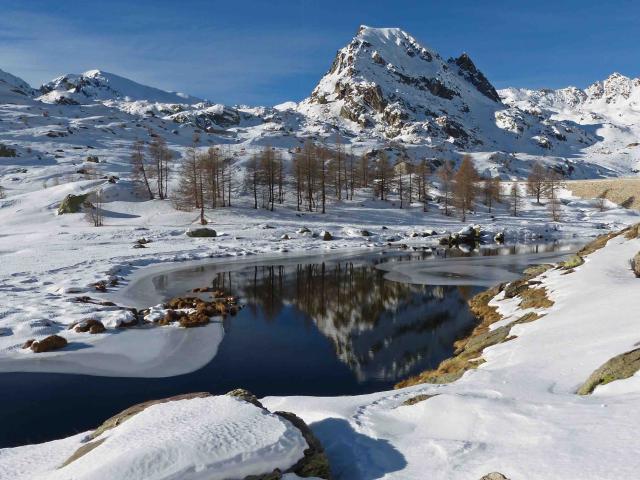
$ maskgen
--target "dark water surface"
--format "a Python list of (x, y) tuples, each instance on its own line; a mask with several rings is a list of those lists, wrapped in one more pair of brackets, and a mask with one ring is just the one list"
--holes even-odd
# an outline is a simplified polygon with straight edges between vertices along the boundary
[(48, 373), (0, 373), (0, 448), (50, 440), (94, 428), (111, 415), (142, 401), (196, 391), (223, 393), (238, 387), (246, 388), (258, 395), (306, 395), (323, 396), (359, 394), (388, 389), (403, 378), (435, 366), (453, 353), (452, 343), (474, 326), (474, 320), (465, 302), (487, 286), (478, 272), (490, 279), (490, 284), (512, 279), (530, 264), (551, 261), (574, 250), (574, 246), (545, 245), (484, 250), (467, 258), (445, 259), (444, 250), (432, 255), (420, 252), (277, 260), (249, 265), (206, 265), (154, 275), (150, 282), (158, 297), (167, 299), (206, 285), (223, 288), (240, 297), (245, 306), (238, 315), (224, 320), (225, 336), (214, 359), (204, 367), (192, 373), (168, 378), (120, 378)]

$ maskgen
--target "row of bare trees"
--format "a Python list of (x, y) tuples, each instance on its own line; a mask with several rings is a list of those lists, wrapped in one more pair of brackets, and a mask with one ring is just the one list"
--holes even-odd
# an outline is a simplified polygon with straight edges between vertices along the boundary
[[(388, 200), (392, 192), (399, 201), (399, 209), (418, 201), (426, 212), (432, 199), (429, 193), (432, 178), (438, 182), (440, 195), (437, 201), (443, 205), (443, 214), (450, 215), (454, 209), (463, 222), (474, 209), (479, 196), (490, 213), (497, 203), (508, 200), (513, 216), (520, 214), (523, 197), (520, 184), (513, 182), (505, 196), (499, 177), (481, 177), (470, 156), (464, 156), (458, 168), (448, 159), (434, 172), (426, 159), (414, 164), (405, 153), (392, 164), (385, 150), (358, 156), (347, 150), (338, 138), (333, 148), (307, 140), (294, 154), (289, 171), (285, 166), (281, 152), (268, 146), (252, 156), (247, 165), (244, 188), (251, 193), (254, 208), (275, 209), (276, 204), (284, 204), (287, 192), (294, 196), (297, 210), (326, 213), (329, 200), (353, 200), (355, 189), (370, 188), (375, 199)], [(212, 147), (204, 151), (198, 148), (198, 139), (194, 137), (193, 145), (187, 149), (178, 172), (178, 185), (172, 196), (177, 209), (199, 209), (201, 223), (206, 223), (205, 208), (230, 207), (232, 200), (232, 156)], [(148, 145), (141, 141), (134, 142), (130, 158), (134, 175), (149, 198), (167, 199), (173, 156), (161, 137), (155, 136)], [(555, 220), (560, 219), (560, 202), (557, 195), (560, 184), (560, 175), (535, 162), (526, 181), (526, 192), (540, 204), (542, 198), (546, 198), (550, 215)]]

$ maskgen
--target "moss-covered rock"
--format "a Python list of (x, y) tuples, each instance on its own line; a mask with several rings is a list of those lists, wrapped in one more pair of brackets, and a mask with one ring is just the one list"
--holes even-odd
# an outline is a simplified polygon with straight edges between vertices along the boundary
[(90, 193), (78, 195), (69, 194), (63, 199), (57, 211), (58, 215), (66, 214), (71, 213), (78, 213), (82, 211), (83, 207), (88, 207), (91, 205), (88, 200)]
[(592, 373), (582, 386), (578, 389), (577, 393), (581, 395), (587, 395), (593, 392), (597, 386), (606, 384), (614, 381), (631, 377), (640, 369), (640, 347), (612, 358), (606, 362)]

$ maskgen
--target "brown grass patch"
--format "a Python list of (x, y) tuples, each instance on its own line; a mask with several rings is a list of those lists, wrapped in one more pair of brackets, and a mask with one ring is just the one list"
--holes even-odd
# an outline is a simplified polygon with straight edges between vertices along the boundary
[(541, 287), (539, 288), (530, 288), (520, 293), (520, 298), (522, 299), (519, 305), (522, 309), (533, 308), (549, 308), (554, 305), (554, 302), (548, 297), (546, 287)]

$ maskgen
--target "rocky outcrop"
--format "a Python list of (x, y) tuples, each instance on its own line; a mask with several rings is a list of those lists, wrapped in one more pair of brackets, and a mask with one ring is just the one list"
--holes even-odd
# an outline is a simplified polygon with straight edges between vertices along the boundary
[(471, 83), (484, 95), (496, 102), (501, 103), (501, 100), (498, 93), (482, 72), (477, 69), (475, 65), (467, 54), (465, 52), (457, 58), (448, 60), (451, 63), (455, 63), (459, 68), (459, 74)]
[[(215, 295), (222, 292), (214, 291), (214, 300), (210, 301), (204, 300), (198, 297), (180, 297), (173, 299), (163, 306), (166, 310), (163, 317), (154, 316), (152, 321), (156, 322), (160, 325), (168, 325), (177, 322), (181, 327), (188, 328), (203, 326), (210, 322), (211, 317), (218, 316), (226, 317), (228, 315), (235, 315), (240, 308), (236, 298), (232, 296), (227, 296), (215, 297)], [(149, 314), (149, 309), (141, 312), (144, 317)], [(207, 289), (193, 289), (199, 292), (207, 291)]]
[(59, 207), (57, 211), (58, 215), (70, 213), (76, 213), (81, 212), (83, 207), (89, 207), (92, 205), (88, 201), (90, 194), (88, 193), (79, 195), (69, 194), (64, 198)]
[(631, 377), (640, 369), (640, 348), (635, 349), (612, 358), (606, 362), (591, 374), (582, 386), (576, 391), (580, 395), (587, 395), (593, 392), (597, 386), (606, 384), (614, 381)]

